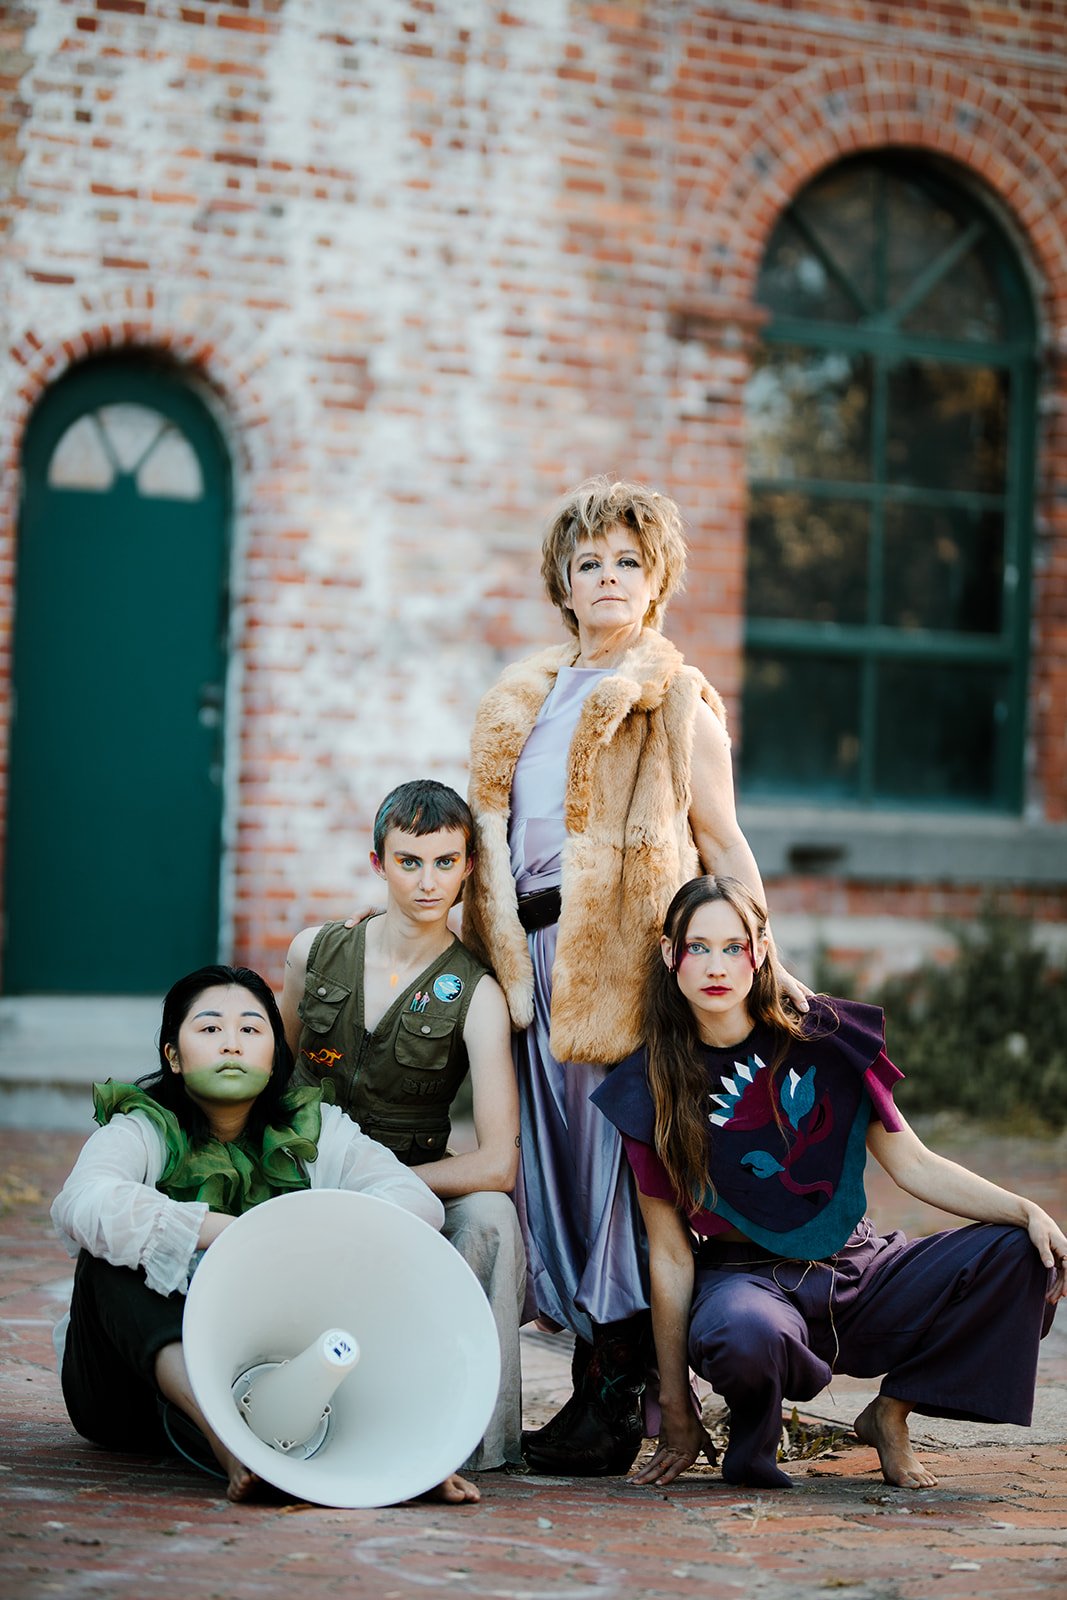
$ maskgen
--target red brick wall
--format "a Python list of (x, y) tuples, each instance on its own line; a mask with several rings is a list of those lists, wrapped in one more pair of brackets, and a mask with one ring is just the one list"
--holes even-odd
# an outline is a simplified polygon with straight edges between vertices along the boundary
[[(539, 524), (552, 497), (593, 470), (641, 476), (675, 492), (693, 532), (692, 576), (667, 629), (725, 693), (737, 723), (744, 574), (743, 383), (759, 319), (751, 300), (762, 251), (781, 207), (828, 163), (855, 151), (905, 143), (953, 160), (996, 200), (1015, 231), (1039, 307), (1045, 356), (1041, 379), (1028, 812), (1051, 822), (1067, 817), (1067, 16), (1046, 5), (698, 4), (523, 0), (492, 10), (448, 0), (193, 0), (41, 0), (6, 10), (0, 78), (0, 234), (6, 243), (0, 523), (0, 716), (6, 717), (20, 438), (33, 403), (66, 365), (93, 351), (129, 344), (170, 350), (212, 387), (235, 462), (234, 648), (225, 879), (228, 947), (277, 979), (287, 938), (303, 923), (365, 900), (367, 833), (377, 800), (393, 782), (426, 771), (463, 785), (467, 733), (477, 698), (507, 659), (558, 634), (537, 587)], [(977, 890), (791, 880), (773, 886), (781, 911), (927, 916), (973, 904)], [(1028, 900), (1043, 917), (1062, 917), (1065, 896), (1050, 891)]]

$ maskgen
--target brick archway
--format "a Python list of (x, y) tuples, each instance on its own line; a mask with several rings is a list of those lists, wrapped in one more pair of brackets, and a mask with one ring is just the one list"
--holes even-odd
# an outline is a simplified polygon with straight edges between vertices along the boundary
[(284, 426), (266, 405), (265, 370), (271, 357), (258, 325), (227, 307), (215, 311), (195, 306), (196, 325), (186, 299), (160, 290), (122, 286), (98, 296), (79, 296), (81, 315), (76, 326), (44, 334), (34, 327), (27, 328), (12, 346), (11, 355), (23, 376), (11, 389), (1, 420), (9, 445), (0, 477), (0, 542), (12, 534), (11, 495), (17, 488), (22, 437), (29, 416), (46, 388), (76, 362), (122, 349), (162, 354), (204, 381), (219, 399), (228, 416), (232, 435), (230, 439), (245, 474), (266, 468), (276, 452), (276, 440), (285, 434)]
[(847, 59), (794, 74), (757, 99), (732, 128), (684, 199), (679, 242), (682, 265), (677, 305), (686, 307), (715, 302), (723, 316), (750, 306), (766, 242), (778, 215), (804, 185), (829, 164), (863, 150), (896, 146), (929, 150), (973, 172), (1010, 212), (1028, 244), (1042, 280), (1036, 289), (1042, 322), (1051, 343), (1067, 354), (1067, 161), (1025, 106), (1010, 94), (954, 68), (889, 56)]
[[(1067, 698), (1060, 597), (1067, 568), (1067, 521), (1062, 502), (1067, 418), (1067, 157), (1021, 100), (991, 83), (944, 64), (884, 55), (819, 64), (780, 81), (753, 102), (722, 139), (680, 200), (680, 223), (675, 242), (678, 271), (670, 306), (672, 330), (678, 339), (678, 430), (675, 478), (682, 490), (705, 482), (708, 420), (739, 441), (743, 432), (744, 352), (766, 316), (754, 295), (770, 232), (784, 209), (823, 169), (851, 155), (894, 147), (930, 152), (969, 172), (1011, 220), (1030, 270), (1042, 346), (1042, 385), (1050, 400), (1039, 425), (1035, 511), (1045, 551), (1032, 602), (1036, 631), (1043, 644), (1034, 661), (1030, 717), (1042, 764), (1030, 781), (1050, 820), (1063, 818), (1067, 756), (1058, 735)], [(714, 568), (717, 583), (742, 593), (744, 577), (744, 454), (739, 446), (719, 452), (714, 498), (704, 521), (703, 561)], [(734, 703), (739, 692), (739, 653), (711, 662), (693, 649)]]

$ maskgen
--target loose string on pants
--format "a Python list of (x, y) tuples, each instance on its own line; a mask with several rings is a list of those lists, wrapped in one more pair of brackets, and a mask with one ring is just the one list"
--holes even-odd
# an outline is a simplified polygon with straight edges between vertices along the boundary
[[(836, 1364), (840, 1354), (840, 1343), (834, 1315), (834, 1292), (838, 1260), (848, 1251), (866, 1245), (874, 1231), (869, 1218), (864, 1217), (856, 1232), (841, 1248), (826, 1259), (815, 1259), (782, 1257), (776, 1258), (771, 1277), (777, 1287), (785, 1294), (795, 1293), (802, 1285), (813, 1268), (826, 1268), (829, 1273), (827, 1304), (828, 1323), (833, 1337), (833, 1356), (829, 1364), (832, 1375), (836, 1370)], [(795, 1266), (804, 1269), (793, 1285), (784, 1284), (778, 1277), (778, 1271), (786, 1266)], [(730, 1269), (767, 1265), (767, 1254), (760, 1258), (731, 1260)]]

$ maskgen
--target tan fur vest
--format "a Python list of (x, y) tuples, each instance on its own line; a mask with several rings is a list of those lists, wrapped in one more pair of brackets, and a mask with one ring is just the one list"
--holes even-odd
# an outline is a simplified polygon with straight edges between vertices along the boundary
[[(662, 635), (647, 628), (613, 673), (598, 682), (584, 702), (571, 747), (565, 813), (568, 836), (563, 855), (562, 908), (553, 973), (551, 1048), (558, 1060), (615, 1064), (637, 1047), (642, 1039), (640, 999), (645, 961), (675, 889), (701, 869), (689, 824), (691, 756), (697, 705), (702, 698), (725, 724), (725, 712), (719, 695)], [(574, 662), (574, 644), (550, 648), (509, 668), (480, 704), (473, 732), (469, 799), (477, 827), (477, 857), (464, 897), (464, 942), (492, 967), (506, 995), (514, 1026), (525, 1027), (532, 1021), (534, 978), (526, 937), (519, 923), (508, 841), (511, 789), (517, 761), (560, 668)]]

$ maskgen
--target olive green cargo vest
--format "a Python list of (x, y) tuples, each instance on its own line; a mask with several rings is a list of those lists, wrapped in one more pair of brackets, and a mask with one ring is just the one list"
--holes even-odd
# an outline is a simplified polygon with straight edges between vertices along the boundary
[(332, 1083), (336, 1103), (358, 1122), (363, 1131), (393, 1151), (403, 1163), (413, 1167), (445, 1155), (451, 1128), (449, 1108), (469, 1069), (462, 1033), (468, 1008), (477, 984), (488, 970), (457, 940), (394, 1000), (372, 1033), (364, 1028), (363, 977), (367, 921), (349, 929), (339, 922), (324, 924), (309, 951), (304, 994), (298, 1009), (302, 1024), (292, 1085)]

